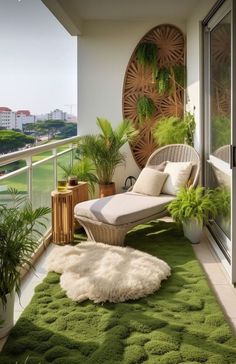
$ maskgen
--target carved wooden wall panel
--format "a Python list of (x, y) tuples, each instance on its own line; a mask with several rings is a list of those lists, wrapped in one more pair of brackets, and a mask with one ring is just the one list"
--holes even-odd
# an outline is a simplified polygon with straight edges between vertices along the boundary
[[(153, 79), (153, 73), (151, 67), (145, 67), (137, 62), (136, 51), (138, 47), (141, 43), (154, 43), (158, 47), (157, 56), (157, 70), (165, 67), (180, 66), (184, 66), (185, 62), (185, 40), (181, 31), (176, 26), (165, 24), (156, 27), (151, 30), (140, 40), (131, 57), (125, 75), (123, 89), (123, 117), (132, 120), (133, 124), (139, 131), (139, 135), (135, 143), (131, 147), (135, 159), (137, 163), (141, 168), (145, 165), (146, 161), (150, 155), (157, 147), (153, 139), (151, 131), (152, 126), (162, 117), (167, 116), (182, 116), (184, 108), (184, 88), (177, 85), (173, 94), (166, 94), (161, 95), (158, 91), (156, 85)], [(140, 122), (137, 110), (137, 103), (140, 96), (146, 96), (154, 102), (156, 110), (150, 119), (142, 122)]]

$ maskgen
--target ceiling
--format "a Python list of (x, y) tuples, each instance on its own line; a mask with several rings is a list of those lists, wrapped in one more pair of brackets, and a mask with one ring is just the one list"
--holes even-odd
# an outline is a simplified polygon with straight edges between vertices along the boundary
[(66, 28), (71, 34), (76, 35), (81, 34), (82, 21), (87, 20), (147, 20), (157, 18), (172, 18), (183, 22), (188, 16), (194, 12), (194, 9), (199, 2), (199, 0), (42, 0), (43, 2)]

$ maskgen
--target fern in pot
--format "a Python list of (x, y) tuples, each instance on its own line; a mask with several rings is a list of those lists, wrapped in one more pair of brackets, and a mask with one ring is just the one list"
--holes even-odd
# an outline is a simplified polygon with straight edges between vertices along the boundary
[(214, 218), (218, 212), (218, 208), (215, 202), (215, 195), (213, 190), (204, 188), (205, 187), (197, 186), (196, 188), (192, 187), (184, 187), (180, 189), (175, 199), (169, 204), (168, 209), (172, 217), (177, 223), (181, 223), (183, 226), (184, 235), (193, 243), (197, 243), (200, 241), (202, 233), (204, 223), (206, 223), (210, 218)]
[(38, 245), (38, 241), (42, 234), (39, 230), (40, 226), (45, 227), (45, 223), (46, 215), (52, 210), (47, 207), (41, 207), (34, 209), (29, 201), (25, 201), (25, 196), (20, 195), (18, 191), (14, 189), (9, 189), (8, 191), (12, 198), (12, 203), (10, 207), (4, 204), (0, 204), (0, 318), (4, 321), (0, 331), (0, 338), (6, 336), (13, 325), (14, 300), (15, 292), (20, 295), (20, 280), (21, 276), (20, 269), (24, 268), (28, 269), (31, 265), (31, 258)]

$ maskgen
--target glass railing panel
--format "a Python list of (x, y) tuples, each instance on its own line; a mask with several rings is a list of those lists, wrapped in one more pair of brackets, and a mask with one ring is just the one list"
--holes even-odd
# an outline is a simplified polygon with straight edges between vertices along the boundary
[(34, 163), (42, 160), (51, 156), (52, 155), (52, 151), (50, 150), (48, 151), (46, 151), (32, 156), (32, 162)]
[(14, 176), (10, 176), (0, 180), (0, 203), (9, 204), (11, 203), (12, 197), (9, 193), (8, 188), (13, 188), (18, 190), (20, 194), (25, 195), (26, 199), (28, 196), (28, 171), (24, 171)]
[[(41, 207), (51, 207), (51, 193), (54, 189), (54, 180), (53, 159), (44, 163), (32, 167), (32, 203), (34, 208)], [(51, 227), (51, 214), (49, 214), (48, 219), (46, 224), (47, 228), (40, 231), (45, 232)]]
[(65, 178), (66, 170), (68, 170), (70, 168), (72, 160), (73, 151), (72, 150), (68, 152), (63, 154), (62, 155), (57, 157), (57, 178), (58, 180), (63, 179)]
[(20, 160), (18, 161), (4, 165), (5, 166), (0, 166), (0, 176), (5, 175), (9, 173), (13, 172), (20, 169), (21, 168), (26, 166), (26, 161), (24, 160)]

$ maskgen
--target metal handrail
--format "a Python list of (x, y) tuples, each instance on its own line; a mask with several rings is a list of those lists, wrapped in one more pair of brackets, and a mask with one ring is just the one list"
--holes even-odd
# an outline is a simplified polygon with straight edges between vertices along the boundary
[(2, 155), (0, 155), (0, 166), (6, 165), (21, 159), (25, 159), (29, 157), (40, 153), (41, 152), (45, 152), (66, 144), (72, 143), (72, 144), (78, 140), (78, 136), (68, 138), (58, 141), (42, 145), (33, 147), (18, 151)]

